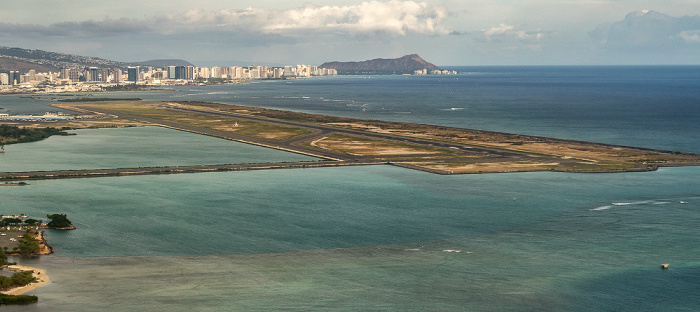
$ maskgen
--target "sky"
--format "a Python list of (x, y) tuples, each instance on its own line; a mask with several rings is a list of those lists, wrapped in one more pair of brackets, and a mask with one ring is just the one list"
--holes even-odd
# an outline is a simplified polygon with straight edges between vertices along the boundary
[(414, 53), (439, 66), (487, 65), (637, 65), (700, 64), (700, 0), (374, 0), (370, 1), (350, 0), (327, 1), (323, 0), (150, 0), (0, 0), (0, 46), (26, 48), (97, 57), (118, 61), (131, 62), (168, 58), (186, 60), (198, 66), (321, 64), (327, 61), (359, 61), (377, 58), (395, 58)]

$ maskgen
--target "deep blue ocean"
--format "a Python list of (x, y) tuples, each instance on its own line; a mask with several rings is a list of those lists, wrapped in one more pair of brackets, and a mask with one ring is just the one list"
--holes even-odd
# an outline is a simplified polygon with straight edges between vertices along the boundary
[[(32, 292), (41, 298), (38, 304), (20, 307), (1, 307), (3, 311), (93, 311), (97, 310), (208, 311), (698, 311), (700, 305), (700, 167), (667, 168), (645, 173), (583, 174), (545, 172), (443, 176), (388, 166), (302, 169), (34, 181), (24, 187), (3, 187), (0, 191), (0, 213), (22, 213), (39, 217), (51, 213), (66, 213), (79, 229), (72, 231), (47, 231), (46, 236), (55, 249), (54, 255), (14, 260), (45, 269), (53, 282)], [(361, 118), (414, 122), (700, 153), (700, 67), (641, 67), (460, 67), (456, 76), (345, 76), (200, 87), (180, 87), (168, 90), (100, 95), (170, 101), (211, 101)], [(0, 154), (0, 168), (33, 168), (27, 157), (45, 166), (120, 167), (139, 159), (152, 166), (194, 162), (217, 163), (248, 162), (263, 154), (283, 162), (300, 156), (241, 147), (226, 141), (203, 138), (163, 128), (80, 130), (75, 137), (54, 137), (27, 145), (6, 146), (7, 154)], [(0, 112), (44, 113), (51, 97), (1, 96)], [(129, 144), (119, 141), (127, 131), (135, 131), (131, 157), (110, 157)], [(191, 147), (183, 154), (176, 142)], [(116, 140), (121, 148), (107, 148)], [(670, 264), (668, 271), (660, 268), (662, 263)]]

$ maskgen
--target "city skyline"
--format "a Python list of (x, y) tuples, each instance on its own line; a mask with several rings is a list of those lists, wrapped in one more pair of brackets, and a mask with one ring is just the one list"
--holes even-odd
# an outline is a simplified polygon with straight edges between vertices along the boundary
[[(162, 68), (151, 66), (130, 66), (123, 70), (119, 68), (97, 67), (66, 67), (57, 72), (38, 72), (32, 69), (26, 72), (16, 71), (0, 72), (0, 94), (25, 93), (47, 93), (103, 91), (107, 88), (129, 85), (154, 86), (197, 84), (209, 83), (211, 78), (216, 83), (238, 83), (248, 80), (271, 79), (286, 79), (307, 78), (313, 76), (332, 76), (337, 74), (336, 69), (327, 69), (309, 65), (302, 65), (278, 67), (256, 66), (240, 67), (236, 66), (226, 67), (209, 67), (181, 66), (170, 65)], [(451, 74), (451, 72), (445, 71), (430, 74)], [(420, 75), (427, 74), (421, 71)]]
[(4, 45), (92, 56), (124, 62), (133, 62), (163, 58), (184, 59), (200, 66), (230, 66), (256, 63), (274, 66), (288, 64), (319, 64), (329, 61), (358, 61), (376, 58), (394, 58), (414, 52), (441, 66), (480, 65), (525, 65), (700, 64), (700, 5), (695, 1), (671, 1), (649, 0), (634, 1), (600, 0), (562, 1), (547, 0), (505, 1), (459, 1), (453, 0), (391, 1), (237, 1), (234, 5), (229, 1), (205, 0), (196, 2), (180, 1), (137, 2), (132, 0), (98, 3), (85, 1), (55, 2), (30, 0), (7, 3), (0, 12), (0, 39)]

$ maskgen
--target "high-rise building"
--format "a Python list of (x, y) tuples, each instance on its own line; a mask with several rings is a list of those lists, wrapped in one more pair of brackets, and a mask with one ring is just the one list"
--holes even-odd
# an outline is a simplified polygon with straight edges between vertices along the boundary
[(210, 78), (210, 69), (207, 67), (201, 67), (199, 70), (199, 77), (202, 78), (206, 79)]
[(8, 85), (9, 83), (9, 75), (6, 73), (0, 73), (0, 85)]
[(109, 72), (110, 72), (108, 68), (102, 68), (101, 71), (100, 81), (105, 83), (109, 81)]
[(113, 82), (118, 83), (120, 83), (122, 80), (122, 73), (121, 69), (117, 68), (115, 68), (112, 72), (113, 78)]
[(195, 78), (195, 70), (194, 66), (187, 66), (186, 69), (186, 77), (185, 79), (191, 80)]
[(175, 69), (175, 74), (174, 79), (183, 79), (181, 80), (187, 79), (187, 67), (183, 66), (176, 66)]
[(90, 67), (85, 70), (85, 74), (84, 75), (86, 79), (87, 82), (95, 82), (100, 81), (99, 76), (101, 71), (99, 68), (95, 67)]
[(259, 67), (255, 66), (251, 66), (248, 68), (249, 74), (251, 79), (259, 79), (260, 77), (260, 71)]
[(288, 77), (295, 76), (294, 69), (292, 66), (288, 65), (286, 66), (284, 66), (284, 70), (283, 75), (284, 77)]
[(127, 76), (128, 76), (127, 80), (133, 82), (138, 82), (139, 78), (140, 67), (138, 66), (134, 67), (128, 67), (127, 72)]
[(167, 69), (168, 75), (168, 79), (176, 79), (176, 66), (168, 66)]
[(17, 85), (21, 83), (21, 76), (19, 71), (9, 71), (9, 75), (8, 73), (9, 79), (9, 84), (12, 85)]
[(257, 66), (257, 67), (259, 74), (259, 78), (262, 79), (266, 79), (269, 77), (268, 72), (268, 67), (266, 66)]
[(70, 82), (75, 82), (79, 81), (80, 76), (79, 71), (75, 68), (63, 68), (61, 74), (61, 78), (64, 79), (68, 79), (72, 81)]
[(219, 67), (212, 67), (210, 73), (210, 78), (221, 78), (221, 68)]

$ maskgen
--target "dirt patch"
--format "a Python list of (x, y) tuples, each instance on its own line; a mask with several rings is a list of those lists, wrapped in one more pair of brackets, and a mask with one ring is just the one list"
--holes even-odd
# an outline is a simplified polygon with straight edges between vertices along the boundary
[(334, 135), (313, 141), (310, 145), (329, 150), (338, 151), (354, 155), (367, 156), (400, 155), (411, 155), (440, 154), (444, 152), (419, 146), (411, 146), (407, 144), (362, 138), (344, 135)]
[(496, 162), (474, 163), (412, 163), (412, 165), (435, 170), (458, 173), (470, 173), (493, 172), (525, 172), (534, 171), (549, 170), (559, 165), (559, 163), (537, 163), (515, 162)]

